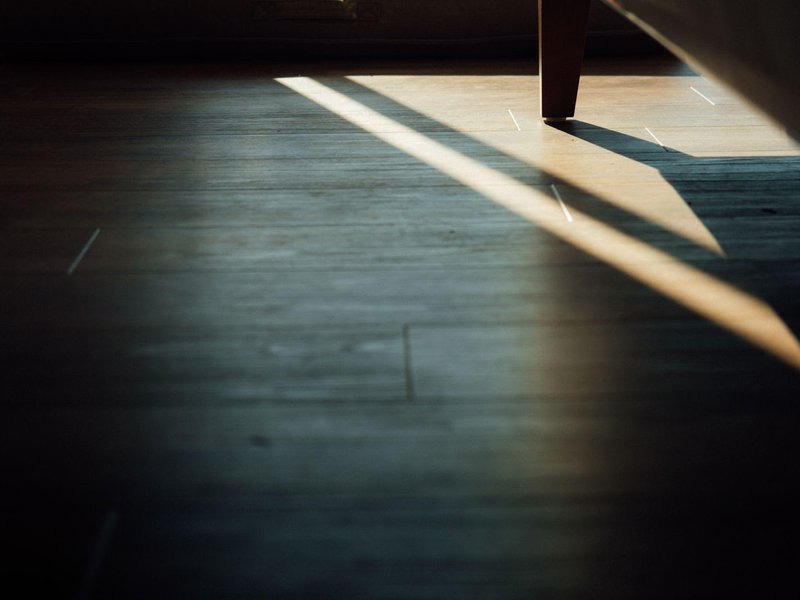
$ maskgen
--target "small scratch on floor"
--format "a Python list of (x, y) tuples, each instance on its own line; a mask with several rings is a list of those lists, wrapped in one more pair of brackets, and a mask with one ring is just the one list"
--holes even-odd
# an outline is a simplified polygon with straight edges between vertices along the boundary
[(656, 142), (664, 151), (669, 151), (666, 147), (658, 137), (647, 127), (645, 127), (645, 130)]
[(508, 113), (510, 116), (512, 120), (518, 131), (522, 131), (520, 126), (517, 121), (511, 109), (507, 109)]
[(551, 188), (556, 198), (557, 199), (567, 221), (570, 223), (574, 222), (574, 218), (568, 208), (564, 202), (556, 185), (551, 184)]
[(716, 104), (716, 103), (694, 87), (690, 85), (690, 89), (713, 106), (717, 105)]
[(82, 260), (85, 256), (100, 233), (100, 228), (96, 228), (90, 237), (77, 256), (67, 270), (67, 275), (72, 275), (75, 271)]

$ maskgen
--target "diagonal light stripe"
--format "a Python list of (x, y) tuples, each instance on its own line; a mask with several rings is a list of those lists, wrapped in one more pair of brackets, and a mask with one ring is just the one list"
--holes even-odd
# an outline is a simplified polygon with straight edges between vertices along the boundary
[(425, 163), (588, 254), (610, 265), (634, 279), (735, 334), (794, 367), (800, 369), (800, 344), (792, 332), (768, 304), (740, 289), (616, 229), (580, 211), (573, 209), (574, 224), (565, 221), (559, 202), (544, 192), (528, 186), (373, 110), (341, 93), (310, 78), (297, 77), (276, 79), (283, 85), (390, 145)]
[[(568, 130), (558, 133), (558, 128), (541, 128), (538, 132), (528, 129), (528, 135), (505, 136), (491, 127), (464, 128), (463, 115), (459, 117), (444, 104), (427, 101), (419, 78), (413, 78), (414, 85), (399, 85), (410, 80), (405, 76), (388, 76), (348, 75), (346, 81), (386, 98), (394, 104), (404, 107), (433, 121), (444, 123), (463, 136), (541, 170), (561, 179), (575, 183), (574, 187), (591, 196), (596, 207), (602, 201), (719, 256), (724, 256), (725, 252), (712, 233), (675, 189), (666, 183), (656, 166), (644, 164), (610, 148), (594, 154), (594, 158), (604, 160), (603, 169), (623, 168), (630, 171), (635, 180), (642, 182), (643, 186), (634, 186), (606, 177), (586, 176), (588, 165), (577, 166), (563, 159), (563, 154), (549, 152), (552, 141), (563, 135), (570, 137), (573, 143), (581, 138), (570, 136)], [(532, 78), (525, 76), (499, 76), (494, 78), (501, 87), (510, 85), (515, 90), (533, 97), (537, 86), (531, 86)], [(456, 82), (446, 83), (452, 76), (436, 76), (428, 79), (434, 82), (426, 85), (436, 87), (436, 82), (442, 80), (447, 85), (457, 85)], [(576, 147), (585, 149), (598, 145), (584, 138)], [(659, 145), (662, 152), (668, 152), (667, 148)], [(619, 135), (623, 138), (632, 136), (623, 133)]]

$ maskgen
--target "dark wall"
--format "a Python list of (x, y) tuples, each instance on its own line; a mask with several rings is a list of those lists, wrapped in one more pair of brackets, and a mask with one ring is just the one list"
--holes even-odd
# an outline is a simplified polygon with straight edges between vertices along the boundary
[[(36, 0), (3, 0), (0, 10), (0, 40), (6, 47), (28, 43), (144, 42), (168, 44), (266, 41), (274, 48), (282, 42), (292, 45), (305, 42), (368, 46), (455, 46), (468, 44), (529, 47), (536, 28), (536, 0), (246, 0)], [(609, 32), (633, 34), (634, 27), (597, 1), (592, 14), (592, 27), (595, 37), (608, 37)]]

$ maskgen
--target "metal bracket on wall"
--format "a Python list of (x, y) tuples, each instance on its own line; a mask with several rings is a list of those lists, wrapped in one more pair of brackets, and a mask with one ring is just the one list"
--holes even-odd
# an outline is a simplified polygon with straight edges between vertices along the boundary
[(351, 0), (257, 0), (253, 6), (253, 21), (299, 20), (328, 21), (376, 21), (380, 19), (381, 13), (381, 4), (376, 2), (358, 2)]

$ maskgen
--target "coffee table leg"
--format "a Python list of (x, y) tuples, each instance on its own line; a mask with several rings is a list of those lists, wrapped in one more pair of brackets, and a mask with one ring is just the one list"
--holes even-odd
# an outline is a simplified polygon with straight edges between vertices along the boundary
[(559, 121), (574, 116), (579, 81), (589, 17), (590, 0), (539, 0), (539, 61), (541, 116), (546, 121)]

